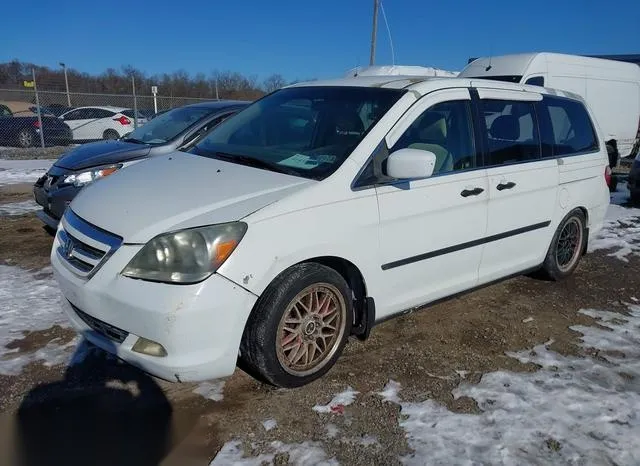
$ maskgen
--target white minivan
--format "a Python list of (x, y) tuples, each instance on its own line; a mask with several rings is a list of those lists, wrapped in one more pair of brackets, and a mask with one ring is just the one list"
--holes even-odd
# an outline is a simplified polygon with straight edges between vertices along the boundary
[[(613, 169), (619, 157), (635, 157), (640, 147), (640, 65), (612, 60), (581, 56), (542, 52), (479, 58), (473, 61), (460, 73), (459, 77), (488, 79), (542, 86), (571, 92), (583, 97), (590, 107), (606, 141), (611, 155), (610, 164)], [(572, 131), (569, 126), (565, 131)]]
[(229, 376), (237, 365), (259, 379), (281, 387), (301, 386), (321, 376), (335, 363), (350, 335), (365, 339), (375, 324), (423, 305), (513, 275), (537, 270), (556, 280), (573, 273), (591, 238), (601, 227), (609, 199), (605, 178), (607, 159), (603, 138), (581, 99), (534, 86), (467, 79), (375, 76), (296, 84), (267, 95), (216, 128), (189, 153), (176, 152), (136, 164), (87, 187), (72, 202), (59, 225), (51, 255), (54, 272), (68, 304), (66, 311), (73, 324), (89, 341), (153, 375), (172, 381), (195, 381)]

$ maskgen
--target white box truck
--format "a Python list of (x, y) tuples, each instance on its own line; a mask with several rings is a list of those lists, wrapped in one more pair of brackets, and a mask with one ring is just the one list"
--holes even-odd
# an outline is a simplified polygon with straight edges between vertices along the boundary
[(529, 53), (478, 58), (468, 64), (460, 73), (459, 77), (487, 79), (534, 85), (571, 92), (581, 96), (591, 108), (605, 138), (610, 157), (610, 167), (615, 167), (620, 157), (635, 157), (640, 147), (640, 66), (632, 63), (580, 56), (552, 53)]

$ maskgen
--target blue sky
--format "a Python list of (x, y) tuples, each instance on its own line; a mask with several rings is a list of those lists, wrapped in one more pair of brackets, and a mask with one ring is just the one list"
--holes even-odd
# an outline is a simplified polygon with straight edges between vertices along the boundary
[[(341, 75), (351, 67), (368, 64), (373, 0), (221, 1), (216, 0), (93, 2), (62, 0), (33, 0), (26, 11), (23, 2), (8, 1), (2, 6), (3, 32), (0, 41), (0, 61), (18, 59), (54, 67), (61, 60), (77, 70), (94, 73), (131, 64), (149, 74), (185, 70), (190, 73), (232, 70), (263, 78), (273, 73), (280, 73), (288, 79), (323, 78)], [(589, 0), (487, 1), (469, 0), (384, 0), (383, 4), (391, 29), (397, 63), (408, 65), (429, 65), (451, 70), (461, 70), (469, 56), (535, 51), (552, 51), (582, 54), (640, 53), (640, 0), (593, 1)], [(380, 17), (377, 64), (390, 64), (391, 56), (386, 28)]]

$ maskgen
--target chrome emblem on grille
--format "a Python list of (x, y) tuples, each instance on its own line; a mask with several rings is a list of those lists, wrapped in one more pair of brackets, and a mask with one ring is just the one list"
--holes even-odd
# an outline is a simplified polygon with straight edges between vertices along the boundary
[(74, 244), (73, 240), (69, 237), (67, 237), (67, 238), (62, 246), (62, 253), (64, 257), (68, 259), (72, 257), (72, 255), (74, 248)]

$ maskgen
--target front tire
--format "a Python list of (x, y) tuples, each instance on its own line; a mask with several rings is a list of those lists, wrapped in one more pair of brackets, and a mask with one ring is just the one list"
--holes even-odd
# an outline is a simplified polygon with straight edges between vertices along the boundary
[(292, 388), (307, 384), (321, 377), (331, 368), (339, 357), (350, 333), (353, 320), (352, 293), (343, 277), (331, 268), (315, 263), (297, 264), (283, 272), (268, 287), (258, 301), (246, 325), (241, 344), (240, 367), (257, 379), (279, 387)]
[(559, 225), (554, 235), (546, 257), (542, 267), (542, 271), (545, 277), (555, 281), (561, 280), (572, 274), (577, 267), (582, 255), (586, 240), (586, 221), (584, 212), (579, 209), (575, 209), (568, 214)]

